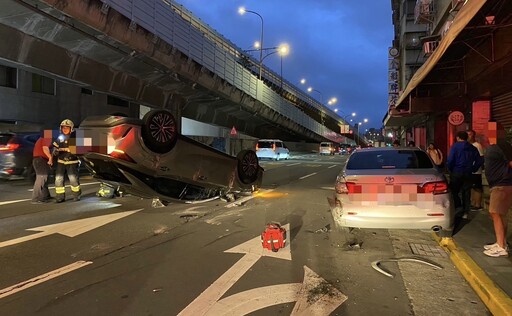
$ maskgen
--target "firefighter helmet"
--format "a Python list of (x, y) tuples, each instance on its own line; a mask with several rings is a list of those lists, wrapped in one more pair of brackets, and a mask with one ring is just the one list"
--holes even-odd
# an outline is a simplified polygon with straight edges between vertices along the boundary
[(60, 128), (62, 128), (62, 126), (66, 126), (70, 127), (71, 131), (73, 131), (74, 125), (74, 123), (69, 119), (64, 119), (60, 124)]

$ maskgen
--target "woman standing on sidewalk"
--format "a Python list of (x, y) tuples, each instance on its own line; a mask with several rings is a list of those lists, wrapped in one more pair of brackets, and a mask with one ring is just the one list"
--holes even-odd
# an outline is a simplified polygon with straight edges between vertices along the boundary
[(484, 246), (484, 254), (491, 257), (507, 257), (509, 249), (506, 240), (508, 219), (507, 217), (509, 208), (512, 207), (512, 145), (505, 140), (505, 134), (502, 128), (498, 130), (498, 138), (497, 143), (488, 147), (485, 153), (485, 174), (489, 184), (490, 190), (490, 198), (489, 211), (492, 219), (496, 237), (496, 243)]
[(441, 151), (436, 147), (434, 143), (430, 142), (428, 147), (427, 152), (430, 157), (436, 166), (441, 169), (443, 168), (443, 155)]

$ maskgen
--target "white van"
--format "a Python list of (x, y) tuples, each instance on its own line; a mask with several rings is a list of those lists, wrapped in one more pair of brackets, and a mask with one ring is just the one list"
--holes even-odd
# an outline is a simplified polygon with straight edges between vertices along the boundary
[(329, 142), (321, 142), (319, 148), (319, 154), (322, 155), (334, 155), (335, 153), (335, 147), (333, 143)]
[(259, 139), (256, 145), (256, 154), (259, 159), (264, 158), (276, 160), (284, 159), (288, 159), (290, 155), (288, 149), (282, 141), (277, 139)]

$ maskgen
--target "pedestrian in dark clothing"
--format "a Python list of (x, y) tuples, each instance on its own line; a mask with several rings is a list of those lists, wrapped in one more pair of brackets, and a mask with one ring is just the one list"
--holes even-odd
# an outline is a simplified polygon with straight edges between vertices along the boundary
[(471, 203), (470, 196), (472, 184), (472, 173), (476, 171), (481, 167), (483, 160), (475, 146), (468, 142), (468, 134), (464, 131), (457, 132), (456, 141), (452, 146), (449, 153), (446, 166), (450, 174), (450, 190), (451, 190), (457, 215), (465, 219), (470, 209)]
[(509, 249), (506, 241), (508, 221), (507, 217), (509, 209), (512, 205), (512, 145), (505, 140), (503, 130), (498, 130), (498, 142), (488, 147), (485, 153), (485, 173), (490, 189), (490, 198), (489, 211), (492, 219), (496, 238), (496, 243), (484, 246), (484, 254), (491, 257), (507, 257)]
[(52, 166), (53, 162), (52, 156), (49, 148), (51, 144), (51, 131), (49, 131), (50, 135), (45, 135), (45, 133), (37, 140), (34, 146), (33, 153), (33, 159), (32, 163), (34, 170), (36, 174), (36, 179), (33, 188), (32, 199), (32, 203), (36, 204), (48, 202), (51, 198), (47, 183), (50, 170), (50, 166)]

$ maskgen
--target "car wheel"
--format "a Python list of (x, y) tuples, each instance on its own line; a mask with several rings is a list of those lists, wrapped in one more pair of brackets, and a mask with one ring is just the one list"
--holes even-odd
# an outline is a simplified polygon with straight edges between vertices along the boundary
[(255, 152), (251, 150), (243, 150), (237, 155), (237, 159), (238, 163), (237, 166), (238, 176), (241, 182), (245, 184), (250, 184), (257, 180), (259, 168), (258, 159)]
[(174, 146), (176, 142), (178, 133), (177, 130), (177, 124), (173, 115), (168, 110), (154, 110), (145, 114), (141, 131), (143, 142), (151, 151), (162, 154), (170, 151)]

